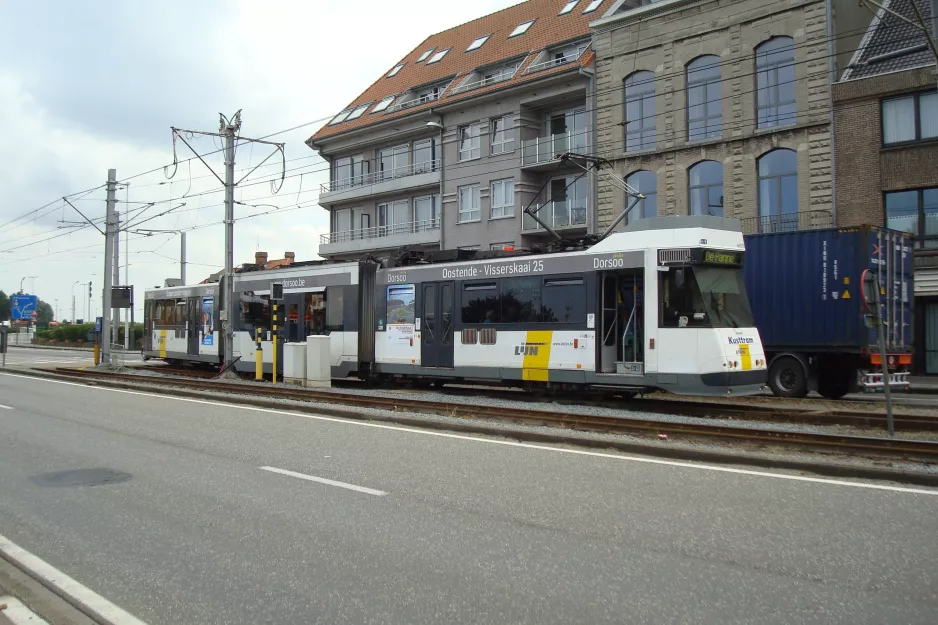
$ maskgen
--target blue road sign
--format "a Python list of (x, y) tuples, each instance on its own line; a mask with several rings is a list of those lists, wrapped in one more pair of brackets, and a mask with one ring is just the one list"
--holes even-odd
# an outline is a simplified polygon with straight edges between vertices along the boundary
[(95, 332), (101, 332), (102, 330), (103, 321), (102, 317), (96, 317), (94, 329)]
[(38, 299), (36, 295), (18, 294), (11, 295), (11, 320), (32, 320), (34, 311), (36, 313)]

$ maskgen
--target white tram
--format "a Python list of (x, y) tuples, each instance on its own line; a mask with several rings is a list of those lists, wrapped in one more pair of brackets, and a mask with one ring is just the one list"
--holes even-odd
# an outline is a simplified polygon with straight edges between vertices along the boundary
[[(307, 263), (276, 270), (241, 273), (235, 278), (235, 293), (240, 302), (234, 345), (237, 369), (254, 371), (254, 331), (260, 327), (269, 338), (271, 282), (284, 283), (284, 341), (302, 340), (313, 333), (330, 335), (333, 376), (369, 379), (409, 379), (424, 382), (484, 381), (548, 390), (596, 389), (628, 394), (657, 390), (690, 395), (741, 395), (759, 392), (767, 380), (765, 357), (743, 284), (744, 243), (737, 221), (711, 217), (644, 219), (584, 250), (547, 254), (512, 252), (443, 252), (398, 266), (371, 262)], [(266, 369), (270, 370), (272, 343), (263, 344)]]

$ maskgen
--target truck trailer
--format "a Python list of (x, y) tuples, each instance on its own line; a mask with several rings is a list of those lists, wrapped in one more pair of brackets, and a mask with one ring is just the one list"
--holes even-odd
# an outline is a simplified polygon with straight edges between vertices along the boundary
[[(804, 397), (812, 390), (827, 398), (838, 399), (851, 392), (882, 390), (884, 384), (903, 389), (907, 388), (912, 355), (913, 308), (912, 249), (909, 234), (876, 227), (862, 227), (754, 234), (745, 236), (746, 257), (744, 264), (745, 285), (768, 362), (768, 384), (775, 395), (785, 397)], [(881, 309), (889, 375), (883, 378), (875, 324), (868, 317), (869, 309), (864, 303), (861, 281), (865, 269), (878, 277), (881, 288)]]

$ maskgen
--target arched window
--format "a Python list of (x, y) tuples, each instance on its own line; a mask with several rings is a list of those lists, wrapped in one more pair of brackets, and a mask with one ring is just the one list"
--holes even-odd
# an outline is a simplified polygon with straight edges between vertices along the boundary
[(699, 162), (689, 169), (689, 200), (690, 206), (689, 215), (704, 215), (723, 216), (724, 212), (723, 193), (723, 166), (721, 162), (707, 160)]
[(798, 229), (798, 194), (797, 155), (795, 151), (788, 149), (777, 149), (764, 154), (758, 160), (760, 232), (793, 231)]
[(756, 49), (757, 91), (757, 124), (759, 128), (791, 125), (796, 122), (796, 95), (793, 40), (789, 37), (775, 37), (759, 45)]
[(647, 71), (632, 72), (624, 81), (626, 136), (626, 151), (654, 148), (656, 140), (655, 93), (655, 82), (654, 73)]
[(686, 68), (687, 88), (687, 107), (688, 141), (697, 141), (710, 138), (717, 138), (721, 137), (722, 114), (721, 77), (720, 58), (714, 55), (705, 55), (697, 58), (689, 63)]
[[(627, 219), (627, 223), (632, 223), (639, 219), (657, 216), (657, 177), (655, 173), (647, 170), (639, 170), (629, 175), (626, 179), (626, 183), (634, 189), (646, 197), (637, 203), (630, 212)], [(627, 205), (634, 201), (630, 198), (627, 198)]]

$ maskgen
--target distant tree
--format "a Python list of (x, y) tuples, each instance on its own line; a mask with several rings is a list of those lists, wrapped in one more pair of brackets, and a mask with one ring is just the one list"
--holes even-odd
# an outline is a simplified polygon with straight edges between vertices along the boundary
[(10, 319), (11, 309), (11, 303), (10, 299), (4, 291), (0, 290), (0, 321), (5, 321)]
[(37, 307), (37, 325), (43, 327), (47, 327), (49, 323), (54, 320), (54, 312), (52, 306), (42, 300), (38, 300)]

